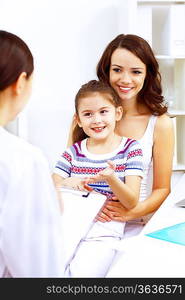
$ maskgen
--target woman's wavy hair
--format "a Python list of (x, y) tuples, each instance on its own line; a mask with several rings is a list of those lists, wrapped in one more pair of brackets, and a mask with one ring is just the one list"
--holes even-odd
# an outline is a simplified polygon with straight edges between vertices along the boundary
[[(116, 107), (121, 106), (120, 99), (119, 97), (111, 86), (103, 81), (92, 80), (87, 83), (81, 86), (81, 87), (76, 95), (75, 100), (75, 112), (78, 119), (79, 114), (78, 113), (79, 104), (81, 100), (82, 99), (91, 96), (97, 93), (105, 96), (107, 100), (108, 100)], [(75, 143), (84, 139), (88, 137), (81, 127), (80, 128), (78, 124), (76, 124), (73, 130), (72, 135), (72, 139), (73, 143)]]
[(27, 79), (32, 73), (34, 68), (33, 57), (31, 51), (23, 40), (14, 34), (10, 33), (6, 31), (0, 30), (0, 91), (4, 90), (5, 89), (17, 80), (21, 73), (24, 72), (27, 74)]
[(141, 60), (146, 66), (146, 76), (144, 84), (142, 89), (138, 95), (138, 102), (143, 103), (148, 107), (152, 114), (157, 115), (161, 115), (167, 111), (167, 105), (164, 101), (164, 97), (162, 96), (161, 75), (159, 71), (159, 67), (158, 63), (150, 46), (147, 41), (140, 37), (136, 35), (130, 34), (120, 34), (107, 45), (97, 66), (97, 75), (99, 80), (109, 84), (109, 76), (111, 60), (112, 55), (115, 50), (123, 48), (131, 52)]

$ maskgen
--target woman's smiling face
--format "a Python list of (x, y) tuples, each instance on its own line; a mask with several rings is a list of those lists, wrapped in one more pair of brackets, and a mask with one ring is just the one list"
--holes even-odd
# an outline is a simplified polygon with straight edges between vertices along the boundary
[(119, 96), (122, 101), (124, 101), (123, 104), (127, 101), (131, 100), (136, 101), (138, 93), (140, 92), (143, 87), (146, 75), (146, 65), (136, 56), (131, 52), (124, 48), (117, 48), (112, 54), (110, 67), (109, 76), (110, 83)]

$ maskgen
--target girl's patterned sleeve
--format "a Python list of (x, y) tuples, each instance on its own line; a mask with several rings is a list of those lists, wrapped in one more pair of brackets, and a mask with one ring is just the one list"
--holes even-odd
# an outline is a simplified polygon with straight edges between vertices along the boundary
[(70, 150), (70, 148), (69, 148), (63, 152), (59, 157), (54, 168), (53, 172), (59, 175), (64, 178), (67, 178), (71, 176), (71, 170), (72, 154)]
[(143, 177), (143, 153), (140, 145), (139, 142), (138, 142), (134, 140), (130, 140), (128, 144), (127, 153), (127, 157), (125, 171), (125, 176), (130, 175), (134, 175)]

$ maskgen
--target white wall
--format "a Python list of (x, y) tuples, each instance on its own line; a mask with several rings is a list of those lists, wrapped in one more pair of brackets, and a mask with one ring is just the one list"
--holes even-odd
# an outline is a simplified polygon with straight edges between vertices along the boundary
[(57, 154), (65, 148), (70, 124), (73, 113), (73, 108), (74, 96), (82, 84), (91, 79), (96, 78), (95, 67), (105, 47), (119, 32), (119, 26), (118, 17), (119, 9), (118, 5), (119, 1), (113, 0), (21, 0), (0, 0), (0, 29), (6, 30), (17, 34), (25, 40), (33, 53), (35, 61), (35, 76), (32, 96), (24, 114), (27, 119), (23, 118), (24, 128), (22, 128), (28, 135), (28, 140), (32, 143), (40, 147), (48, 158), (51, 167), (53, 166)]

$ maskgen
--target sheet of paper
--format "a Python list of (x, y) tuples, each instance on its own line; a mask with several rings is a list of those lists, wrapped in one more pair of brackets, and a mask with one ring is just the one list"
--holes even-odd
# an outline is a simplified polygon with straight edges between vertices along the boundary
[(66, 189), (61, 189), (63, 204), (62, 224), (63, 228), (63, 239), (65, 244), (64, 246), (66, 261), (69, 261), (81, 239), (85, 236), (93, 224), (93, 220), (103, 205), (106, 199), (104, 195), (94, 192), (89, 193)]

